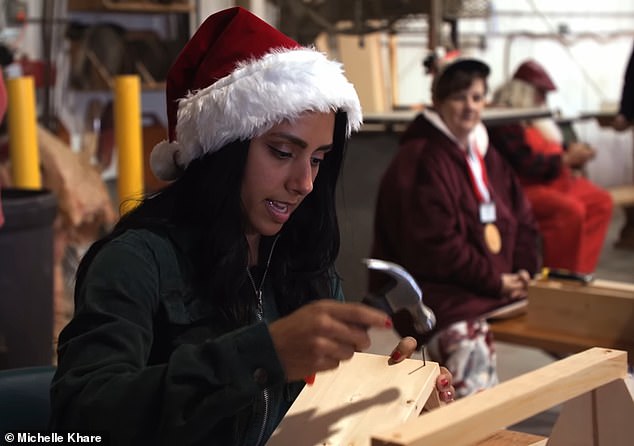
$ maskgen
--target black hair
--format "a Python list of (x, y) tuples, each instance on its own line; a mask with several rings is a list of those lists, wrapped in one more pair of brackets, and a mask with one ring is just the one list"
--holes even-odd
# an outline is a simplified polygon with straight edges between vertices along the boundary
[(484, 63), (474, 59), (467, 59), (451, 63), (435, 77), (432, 86), (432, 94), (434, 102), (441, 102), (446, 99), (452, 94), (470, 87), (475, 79), (483, 79), (486, 93), (488, 89), (486, 80), (490, 72), (489, 67)]
[[(249, 141), (237, 141), (191, 162), (180, 178), (152, 196), (147, 197), (134, 209), (123, 216), (108, 235), (94, 243), (83, 258), (78, 268), (75, 298), (91, 262), (105, 244), (130, 229), (143, 228), (159, 231), (169, 231), (174, 228), (190, 228), (192, 234), (199, 234), (190, 253), (193, 269), (193, 285), (201, 295), (212, 300), (230, 326), (236, 327), (251, 321), (256, 303), (252, 293), (239, 293), (247, 280), (248, 244), (244, 235), (243, 216), (240, 197), (242, 180), (249, 148)], [(347, 113), (336, 112), (332, 149), (322, 161), (311, 192), (302, 202), (282, 228), (272, 257), (268, 274), (275, 290), (280, 315), (288, 314), (309, 300), (333, 296), (334, 263), (339, 251), (340, 241), (335, 201), (336, 184), (342, 168), (346, 143)], [(260, 257), (268, 255), (273, 238), (262, 236)]]

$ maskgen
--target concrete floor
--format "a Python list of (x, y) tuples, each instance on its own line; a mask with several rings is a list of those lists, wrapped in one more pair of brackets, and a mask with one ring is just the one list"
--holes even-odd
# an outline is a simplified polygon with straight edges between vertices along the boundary
[[(396, 135), (383, 133), (362, 133), (354, 136), (350, 142), (339, 192), (339, 214), (342, 237), (341, 251), (337, 266), (344, 280), (344, 291), (348, 300), (357, 300), (365, 294), (366, 273), (360, 260), (369, 254), (371, 240), (374, 203), (379, 180), (394, 153), (397, 143)], [(613, 221), (608, 234), (595, 276), (602, 279), (624, 281), (634, 283), (634, 251), (613, 248), (624, 219), (623, 210), (616, 208), (614, 214)], [(499, 377), (503, 381), (536, 369), (552, 362), (554, 358), (539, 350), (497, 342)], [(560, 409), (557, 407), (526, 420), (510, 428), (524, 432), (548, 436)], [(392, 333), (372, 333), (373, 343), (370, 351), (374, 353), (389, 354), (399, 338)]]

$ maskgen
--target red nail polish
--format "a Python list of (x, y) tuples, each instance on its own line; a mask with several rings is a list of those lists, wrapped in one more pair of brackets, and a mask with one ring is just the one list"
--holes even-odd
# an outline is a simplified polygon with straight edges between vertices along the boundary
[(449, 382), (448, 379), (443, 377), (443, 378), (440, 379), (440, 384), (443, 388), (444, 387), (448, 386)]
[(393, 327), (393, 323), (391, 319), (389, 317), (387, 320), (386, 318), (385, 324), (385, 328), (391, 328)]
[(315, 380), (315, 374), (311, 374), (313, 375), (307, 376), (304, 379), (304, 380), (306, 384), (310, 386), (310, 385), (314, 384)]
[(394, 362), (398, 361), (401, 358), (402, 354), (397, 350), (391, 354), (390, 359)]

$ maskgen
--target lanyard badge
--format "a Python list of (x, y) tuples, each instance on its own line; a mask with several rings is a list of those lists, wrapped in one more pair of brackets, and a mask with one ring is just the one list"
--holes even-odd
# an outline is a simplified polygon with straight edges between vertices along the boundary
[(495, 224), (496, 218), (496, 209), (495, 204), (492, 200), (488, 185), (489, 183), (485, 165), (477, 149), (470, 148), (466, 154), (468, 170), (473, 189), (479, 204), (479, 216), (480, 220), (483, 225), (483, 236), (488, 249), (494, 254), (500, 253), (502, 245), (501, 236), (499, 230)]

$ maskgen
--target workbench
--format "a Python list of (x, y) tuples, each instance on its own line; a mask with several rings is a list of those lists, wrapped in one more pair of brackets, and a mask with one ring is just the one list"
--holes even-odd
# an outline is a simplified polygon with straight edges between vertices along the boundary
[(489, 320), (490, 327), (496, 341), (500, 341), (540, 349), (550, 353), (565, 354), (577, 353), (592, 347), (598, 346), (628, 351), (629, 364), (634, 364), (634, 344), (616, 340), (598, 337), (590, 337), (567, 334), (549, 330), (532, 328), (527, 326), (527, 316), (525, 314), (506, 319)]
[(575, 281), (540, 279), (529, 285), (527, 305), (524, 309), (524, 313), (506, 318), (488, 318), (495, 340), (537, 348), (553, 354), (566, 354), (577, 353), (596, 346), (627, 351), (630, 365), (634, 363), (634, 288), (634, 284), (596, 279), (586, 284)]

